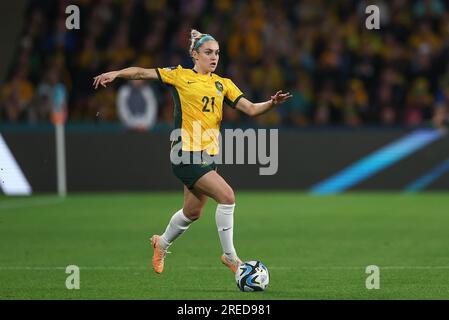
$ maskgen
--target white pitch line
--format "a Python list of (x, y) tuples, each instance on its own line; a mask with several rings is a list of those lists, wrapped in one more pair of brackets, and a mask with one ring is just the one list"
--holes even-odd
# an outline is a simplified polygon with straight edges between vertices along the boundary
[[(300, 269), (305, 270), (364, 270), (367, 266), (300, 266), (296, 267), (274, 266), (270, 266), (269, 270), (296, 270)], [(16, 270), (19, 271), (42, 271), (61, 270), (65, 270), (67, 267), (55, 266), (56, 267), (46, 266), (0, 266), (0, 271)], [(146, 267), (136, 266), (79, 266), (80, 270), (115, 270), (119, 271), (134, 270), (147, 270), (151, 269), (151, 266)], [(440, 269), (444, 270), (449, 268), (449, 266), (379, 266), (379, 269), (387, 269), (396, 270), (409, 269), (413, 270)], [(224, 268), (221, 266), (214, 266), (206, 267), (188, 266), (185, 268), (192, 270), (219, 270)]]
[[(366, 266), (300, 266), (294, 267), (276, 266), (272, 266), (268, 269), (279, 270), (296, 270), (300, 269), (307, 270), (361, 270), (359, 269), (365, 270)], [(449, 269), (449, 266), (377, 266), (381, 269), (399, 269), (397, 270), (404, 269)], [(221, 267), (198, 267), (192, 266), (186, 268), (196, 270), (213, 269), (221, 269)]]
[(41, 206), (52, 205), (61, 203), (65, 200), (64, 199), (56, 198), (53, 198), (49, 199), (40, 199), (28, 200), (28, 199), (13, 201), (15, 200), (10, 200), (3, 202), (5, 203), (0, 203), (0, 210), (9, 209), (23, 208)]

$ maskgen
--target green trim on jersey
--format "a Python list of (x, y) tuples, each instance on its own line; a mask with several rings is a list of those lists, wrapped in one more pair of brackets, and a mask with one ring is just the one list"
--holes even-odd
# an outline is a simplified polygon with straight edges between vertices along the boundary
[(161, 83), (165, 85), (165, 83), (163, 82), (159, 71), (158, 68), (155, 69), (157, 74), (158, 79)]
[[(170, 89), (174, 102), (174, 128), (177, 129), (181, 129), (182, 127), (182, 109), (179, 94), (175, 86), (164, 83), (162, 80), (159, 70), (156, 67), (156, 72), (159, 80), (162, 84)], [(181, 138), (179, 138), (178, 141), (181, 141)]]
[[(177, 129), (182, 129), (182, 110), (181, 103), (178, 91), (177, 91), (176, 87), (169, 85), (168, 86), (169, 88), (172, 94), (172, 95), (174, 102), (174, 128)], [(182, 137), (180, 136), (177, 141), (178, 142), (182, 141)]]
[(230, 106), (231, 108), (235, 109), (235, 107), (238, 102), (244, 95), (242, 94), (236, 98), (234, 102), (232, 102), (225, 96), (224, 98), (224, 102)]

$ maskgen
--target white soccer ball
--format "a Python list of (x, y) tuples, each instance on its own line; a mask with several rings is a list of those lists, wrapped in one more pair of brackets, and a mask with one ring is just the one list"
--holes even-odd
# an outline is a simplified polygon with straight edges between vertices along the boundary
[(249, 292), (256, 291), (264, 291), (267, 287), (269, 283), (269, 273), (267, 268), (264, 264), (259, 261), (248, 261), (241, 264), (238, 268), (235, 274), (235, 278), (237, 285), (241, 291)]

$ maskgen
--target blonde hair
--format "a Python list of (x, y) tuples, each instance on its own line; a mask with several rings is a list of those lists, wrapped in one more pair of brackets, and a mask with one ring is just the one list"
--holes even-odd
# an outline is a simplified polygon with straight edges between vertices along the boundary
[(204, 34), (195, 29), (192, 29), (190, 35), (190, 49), (189, 51), (191, 55), (195, 49), (196, 50), (198, 51), (198, 48), (195, 48), (195, 47), (199, 41), (203, 38), (207, 36), (211, 39), (209, 40), (215, 40), (210, 35), (206, 34)]

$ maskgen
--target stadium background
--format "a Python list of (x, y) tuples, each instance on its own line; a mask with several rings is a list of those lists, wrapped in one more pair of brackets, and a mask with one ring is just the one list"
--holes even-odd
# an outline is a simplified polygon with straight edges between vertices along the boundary
[[(448, 124), (449, 78), (448, 9), (444, 1), (373, 1), (381, 10), (380, 30), (368, 30), (365, 25), (367, 2), (361, 1), (284, 1), (212, 2), (200, 1), (78, 1), (81, 17), (80, 30), (66, 30), (68, 1), (17, 1), (13, 29), (19, 30), (13, 42), (3, 45), (10, 57), (3, 66), (0, 105), (1, 131), (35, 191), (48, 192), (56, 189), (53, 131), (51, 126), (52, 100), (48, 98), (49, 84), (58, 87), (66, 102), (61, 108), (67, 112), (67, 161), (68, 189), (72, 191), (146, 189), (176, 189), (178, 185), (165, 161), (169, 144), (164, 144), (172, 127), (173, 102), (170, 93), (157, 82), (148, 83), (157, 101), (151, 105), (156, 117), (146, 126), (130, 127), (124, 125), (117, 106), (117, 90), (126, 83), (119, 81), (106, 89), (94, 91), (91, 86), (93, 75), (133, 65), (147, 67), (180, 65), (192, 67), (187, 51), (190, 28), (195, 27), (218, 38), (222, 48), (218, 73), (232, 78), (250, 100), (263, 102), (274, 90), (282, 89), (292, 92), (295, 97), (274, 111), (255, 118), (249, 118), (235, 110), (224, 108), (223, 128), (279, 128), (281, 133), (279, 174), (275, 177), (250, 177), (258, 170), (251, 166), (224, 166), (223, 172), (234, 180), (237, 187), (254, 188), (269, 185), (275, 188), (293, 188), (308, 189), (380, 148), (419, 128), (444, 130)], [(439, 151), (448, 146), (447, 139), (442, 136), (423, 145), (407, 155), (410, 165), (403, 166), (400, 158), (390, 163), (393, 167), (376, 178), (368, 176), (364, 184), (352, 185), (364, 189), (403, 189), (434, 169), (440, 172), (425, 187), (440, 189), (449, 187), (448, 176), (445, 172), (447, 154)], [(39, 147), (41, 157), (30, 162), (29, 151)], [(135, 114), (142, 112), (141, 94), (137, 93)], [(155, 166), (167, 169), (155, 172), (149, 169)], [(107, 142), (118, 141), (115, 148)]]
[[(242, 128), (279, 129), (279, 171), (274, 176), (259, 176), (259, 165), (222, 165), (219, 170), (235, 189), (240, 208), (236, 235), (244, 255), (262, 258), (277, 279), (264, 299), (325, 298), (448, 298), (447, 259), (443, 253), (447, 244), (447, 190), (449, 186), (449, 140), (447, 135), (449, 103), (449, 6), (444, 0), (340, 1), (219, 1), (109, 0), (2, 2), (1, 54), (0, 79), (0, 133), (36, 195), (28, 198), (0, 197), (1, 231), (0, 297), (7, 298), (174, 298), (241, 298), (227, 284), (229, 275), (204, 272), (204, 283), (189, 275), (199, 266), (215, 269), (215, 256), (201, 260), (188, 243), (200, 239), (202, 250), (217, 252), (218, 246), (209, 239), (216, 237), (212, 219), (199, 221), (197, 229), (180, 242), (168, 268), (172, 271), (186, 262), (189, 268), (158, 281), (147, 277), (147, 247), (142, 244), (141, 234), (158, 231), (182, 201), (181, 186), (170, 171), (168, 138), (172, 127), (173, 102), (169, 91), (155, 81), (146, 83), (118, 81), (106, 89), (92, 90), (92, 77), (102, 72), (132, 66), (153, 67), (178, 65), (193, 66), (187, 52), (190, 28), (214, 35), (221, 45), (221, 56), (217, 73), (233, 80), (251, 101), (263, 101), (279, 88), (294, 93), (291, 101), (258, 118), (249, 118), (225, 106), (222, 128)], [(118, 112), (118, 91), (128, 84), (137, 91), (135, 116), (144, 109), (139, 88), (146, 85), (154, 92), (156, 116), (149, 126), (129, 127)], [(66, 158), (68, 197), (63, 201), (52, 196), (57, 190), (55, 137), (52, 116), (54, 107), (65, 114)], [(101, 285), (78, 294), (56, 285), (65, 278), (61, 268), (75, 261), (85, 267), (87, 280)], [(386, 266), (390, 272), (382, 286), (395, 286), (378, 293), (368, 293), (364, 287), (364, 267), (372, 262)], [(365, 29), (365, 7), (371, 3), (380, 6), (380, 30)], [(66, 6), (78, 4), (81, 15), (80, 30), (66, 30)], [(285, 253), (272, 245), (280, 232), (287, 235), (283, 242)], [(317, 198), (308, 193), (338, 193), (352, 190), (337, 197)], [(95, 191), (123, 191), (112, 196)], [(285, 275), (285, 270), (294, 270), (293, 280)], [(24, 274), (31, 269), (41, 280)], [(441, 193), (403, 194), (434, 190)], [(205, 283), (220, 288), (209, 292)], [(150, 294), (147, 287), (162, 286)], [(214, 211), (211, 201), (206, 211)]]

